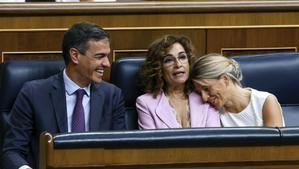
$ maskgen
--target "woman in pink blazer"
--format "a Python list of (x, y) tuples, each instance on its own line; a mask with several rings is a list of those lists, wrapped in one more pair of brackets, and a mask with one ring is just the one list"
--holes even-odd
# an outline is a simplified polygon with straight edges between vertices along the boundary
[(190, 62), (193, 55), (193, 49), (191, 41), (187, 37), (183, 36), (166, 35), (160, 39), (158, 39), (152, 43), (149, 49), (145, 63), (141, 68), (141, 73), (143, 77), (143, 81), (146, 90), (146, 94), (142, 95), (137, 98), (136, 104), (138, 115), (139, 129), (177, 128), (200, 127), (220, 127), (219, 113), (212, 107), (208, 104), (203, 102), (200, 95), (192, 91), (187, 82), (189, 76)]

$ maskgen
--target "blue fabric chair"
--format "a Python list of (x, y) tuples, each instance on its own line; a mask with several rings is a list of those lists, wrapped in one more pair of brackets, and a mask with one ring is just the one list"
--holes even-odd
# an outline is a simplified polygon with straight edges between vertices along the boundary
[(10, 111), (19, 92), (25, 82), (28, 81), (38, 79), (46, 78), (61, 71), (64, 67), (64, 61), (8, 61), (0, 65), (1, 70), (0, 77), (1, 75), (0, 98), (0, 147), (2, 151), (3, 140), (4, 134), (7, 129), (7, 121)]
[(112, 64), (111, 75), (110, 79), (112, 83), (121, 88), (124, 94), (125, 100), (126, 112), (126, 119), (127, 129), (131, 130), (138, 129), (137, 118), (138, 120), (138, 118), (135, 106), (136, 98), (143, 93), (143, 91), (139, 85), (139, 70), (140, 66), (144, 63), (144, 58), (138, 57), (134, 57), (130, 58), (123, 58), (119, 59)]
[[(297, 78), (299, 75), (299, 53), (269, 53), (271, 54), (248, 55), (231, 57), (239, 63), (244, 77), (242, 82), (244, 86), (254, 88), (260, 90), (267, 91), (274, 94), (278, 99), (281, 104), (283, 110), (286, 126), (299, 126), (299, 79)], [(126, 105), (128, 111), (127, 117), (128, 129), (137, 129), (137, 115), (135, 105), (136, 98), (142, 94), (142, 90), (138, 85), (138, 72), (140, 65), (144, 62), (144, 58), (122, 58), (113, 63), (111, 73), (111, 82), (122, 89), (124, 93)]]
[(269, 54), (250, 55), (242, 56), (236, 56), (231, 58), (235, 59), (239, 63), (243, 74), (243, 85), (247, 87), (251, 87), (260, 90), (269, 92), (275, 95), (278, 99), (281, 104), (283, 110), (286, 126), (299, 126), (299, 61), (299, 53), (271, 53)]

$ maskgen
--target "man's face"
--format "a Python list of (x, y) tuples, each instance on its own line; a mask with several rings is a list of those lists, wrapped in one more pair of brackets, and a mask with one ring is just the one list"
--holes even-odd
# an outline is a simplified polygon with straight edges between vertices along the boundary
[(109, 40), (105, 39), (97, 41), (93, 40), (89, 41), (87, 47), (88, 45), (88, 50), (87, 50), (84, 55), (79, 52), (78, 51), (77, 60), (77, 65), (75, 69), (77, 77), (75, 82), (78, 83), (79, 86), (84, 87), (94, 82), (95, 83), (100, 83), (102, 80), (104, 73), (104, 68), (106, 68), (110, 67), (110, 63), (108, 57), (110, 53), (110, 44)]

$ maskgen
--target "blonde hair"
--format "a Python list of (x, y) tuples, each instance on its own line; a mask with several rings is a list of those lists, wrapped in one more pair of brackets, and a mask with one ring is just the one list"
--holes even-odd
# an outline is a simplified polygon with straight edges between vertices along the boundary
[(191, 66), (190, 79), (194, 80), (207, 79), (219, 79), (221, 75), (226, 74), (231, 78), (233, 82), (241, 86), (242, 74), (239, 64), (234, 60), (228, 58), (216, 53), (210, 53), (212, 54), (205, 55), (201, 57), (198, 57)]

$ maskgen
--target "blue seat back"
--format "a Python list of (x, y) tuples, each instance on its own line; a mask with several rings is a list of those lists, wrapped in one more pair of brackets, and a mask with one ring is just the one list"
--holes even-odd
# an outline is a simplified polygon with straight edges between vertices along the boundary
[(278, 99), (281, 104), (283, 110), (286, 126), (299, 126), (299, 77), (299, 53), (272, 53), (268, 54), (251, 55), (241, 56), (235, 56), (231, 58), (235, 59), (239, 63), (243, 74), (243, 80), (242, 82), (244, 86), (254, 88), (260, 90), (269, 92), (275, 95)]
[(141, 57), (132, 57), (128, 58), (123, 58), (119, 59), (112, 64), (111, 75), (110, 79), (112, 83), (121, 88), (124, 94), (125, 100), (126, 112), (126, 119), (127, 129), (132, 130), (138, 129), (137, 118), (138, 120), (138, 118), (135, 106), (136, 98), (143, 93), (143, 92), (142, 88), (138, 85), (140, 84), (139, 80), (139, 71), (140, 67), (144, 62), (145, 59)]
[(45, 61), (39, 60), (41, 61), (9, 61), (5, 62), (0, 65), (1, 68), (0, 79), (1, 84), (0, 89), (0, 147), (2, 150), (3, 140), (4, 134), (7, 129), (7, 120), (10, 113), (11, 109), (18, 94), (24, 83), (27, 81), (38, 79), (46, 78), (60, 71), (64, 68), (64, 61)]

